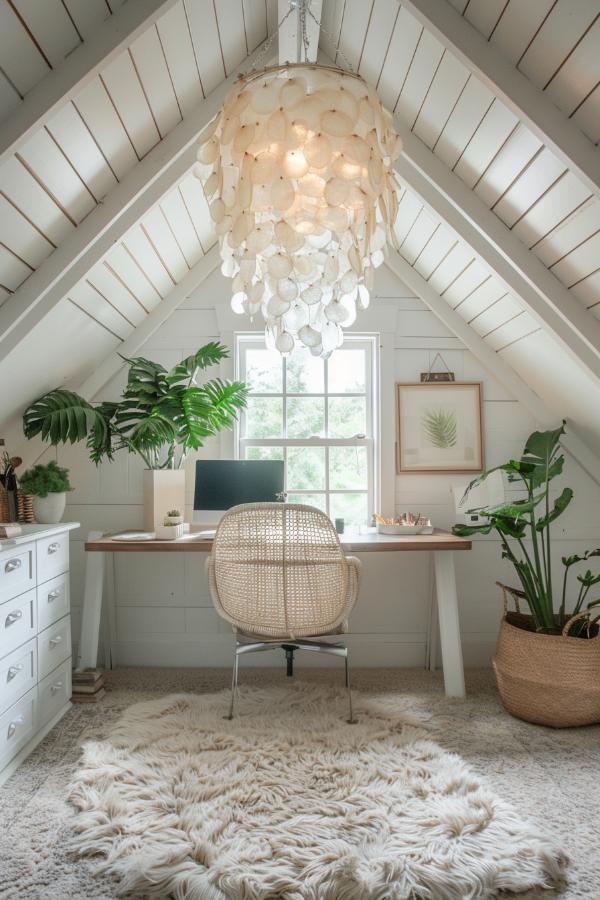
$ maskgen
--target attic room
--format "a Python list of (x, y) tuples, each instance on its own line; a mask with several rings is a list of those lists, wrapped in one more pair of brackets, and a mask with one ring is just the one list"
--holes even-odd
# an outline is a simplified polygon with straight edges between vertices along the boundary
[(600, 768), (600, 0), (0, 0), (0, 896), (5, 900), (150, 900), (478, 900), (507, 897), (599, 900)]

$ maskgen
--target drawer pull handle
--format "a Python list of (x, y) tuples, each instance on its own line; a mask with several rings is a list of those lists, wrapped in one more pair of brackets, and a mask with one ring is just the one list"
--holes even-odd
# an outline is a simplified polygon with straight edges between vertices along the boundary
[(63, 687), (63, 681), (59, 681), (51, 685), (51, 693), (55, 693)]
[(22, 618), (23, 613), (20, 609), (12, 612), (7, 615), (5, 622), (5, 628), (10, 626)]
[(14, 558), (7, 561), (4, 568), (5, 573), (9, 573), (20, 568), (22, 564), (22, 560), (18, 558)]
[(48, 555), (56, 553), (60, 548), (60, 543), (56, 542), (53, 542), (48, 546), (47, 551)]
[(19, 725), (22, 725), (24, 722), (24, 718), (21, 714), (11, 721), (8, 727), (7, 738), (10, 739), (15, 733)]
[(48, 602), (51, 602), (60, 596), (61, 592), (59, 588), (54, 590), (50, 591), (47, 596)]
[(57, 635), (49, 641), (50, 648), (52, 649), (62, 642), (62, 637), (61, 635)]
[(23, 664), (11, 665), (8, 670), (6, 679), (7, 683), (16, 677), (19, 672), (23, 670)]

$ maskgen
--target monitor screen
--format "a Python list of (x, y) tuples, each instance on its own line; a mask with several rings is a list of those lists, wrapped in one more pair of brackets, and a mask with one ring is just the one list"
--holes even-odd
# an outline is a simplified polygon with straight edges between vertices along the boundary
[(194, 503), (194, 510), (226, 510), (237, 504), (259, 502), (275, 502), (281, 500), (284, 489), (284, 462), (280, 460), (197, 460), (196, 465)]

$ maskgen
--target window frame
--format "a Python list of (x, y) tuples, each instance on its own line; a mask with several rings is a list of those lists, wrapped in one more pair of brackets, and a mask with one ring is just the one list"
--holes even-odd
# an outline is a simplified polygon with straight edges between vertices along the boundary
[[(260, 392), (254, 396), (282, 398), (283, 432), (287, 426), (287, 398), (303, 397), (324, 398), (324, 427), (327, 434), (328, 422), (328, 398), (365, 397), (366, 431), (364, 437), (337, 438), (330, 437), (290, 438), (284, 436), (269, 438), (244, 438), (245, 414), (243, 410), (235, 424), (234, 434), (235, 444), (234, 450), (236, 459), (244, 459), (247, 447), (283, 447), (285, 461), (285, 490), (288, 492), (287, 447), (325, 447), (324, 462), (325, 470), (324, 487), (288, 491), (296, 495), (320, 494), (325, 496), (326, 511), (329, 516), (331, 495), (367, 493), (367, 516), (369, 522), (374, 511), (379, 508), (380, 479), (379, 448), (379, 431), (380, 427), (378, 379), (379, 371), (379, 335), (366, 333), (350, 334), (344, 336), (344, 348), (355, 347), (365, 350), (365, 392), (328, 392), (328, 366), (325, 362), (323, 393), (313, 392), (288, 392), (286, 366), (282, 369), (282, 392)], [(367, 452), (367, 489), (330, 489), (329, 447), (365, 447)], [(256, 332), (239, 332), (234, 334), (234, 367), (236, 379), (245, 381), (246, 365), (246, 350), (251, 349), (265, 349), (264, 335)]]

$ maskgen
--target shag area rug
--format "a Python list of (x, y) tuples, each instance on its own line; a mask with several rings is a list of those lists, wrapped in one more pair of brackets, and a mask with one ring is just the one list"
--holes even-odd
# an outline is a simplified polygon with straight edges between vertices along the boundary
[(83, 763), (72, 784), (69, 799), (76, 809), (74, 848), (80, 855), (100, 857), (99, 871), (119, 878), (119, 893), (134, 891), (149, 897), (174, 897), (178, 900), (408, 900), (460, 900), (492, 897), (502, 890), (516, 892), (559, 885), (567, 862), (559, 847), (537, 827), (521, 818), (456, 756), (441, 749), (419, 723), (401, 713), (391, 697), (355, 694), (358, 725), (346, 724), (345, 693), (326, 686), (302, 683), (280, 687), (253, 687), (242, 690), (235, 720), (224, 720), (229, 692), (202, 695), (178, 694), (129, 707), (106, 739), (84, 744)]

